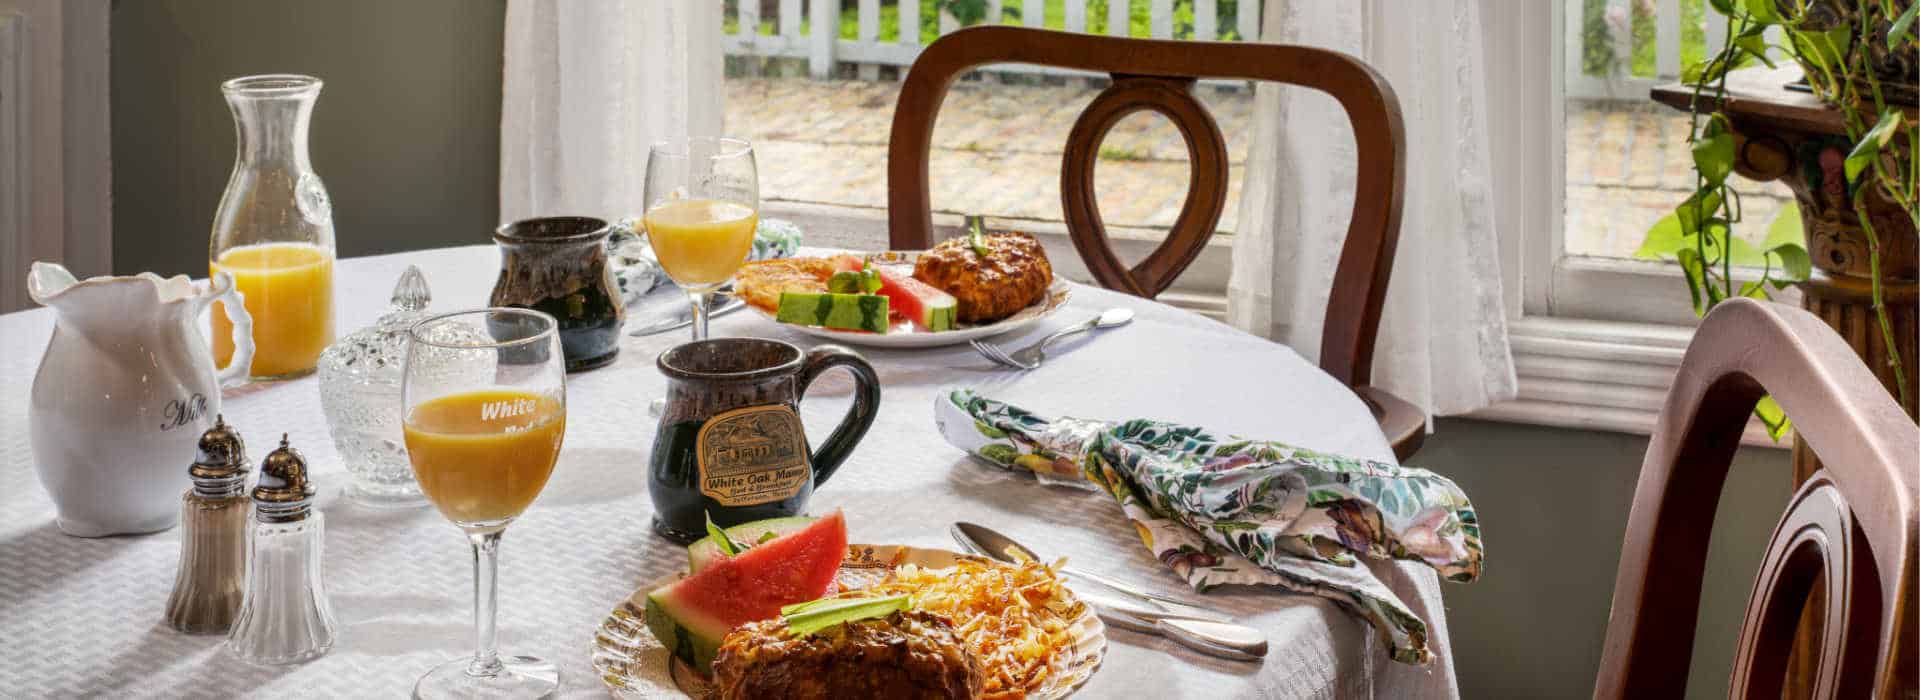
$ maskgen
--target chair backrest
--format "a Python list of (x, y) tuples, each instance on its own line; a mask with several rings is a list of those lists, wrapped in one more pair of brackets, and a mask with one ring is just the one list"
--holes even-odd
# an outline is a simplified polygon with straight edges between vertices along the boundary
[(1824, 465), (1795, 494), (1774, 533), (1749, 598), (1730, 685), (1730, 697), (1780, 698), (1797, 623), (1815, 581), (1824, 575), (1826, 608), (1813, 687), (1816, 698), (1888, 697), (1911, 691), (1916, 680), (1916, 544), (1920, 537), (1920, 431), (1843, 340), (1815, 316), (1788, 306), (1738, 298), (1719, 304), (1701, 323), (1679, 369), (1640, 472), (1617, 578), (1595, 698), (1678, 697), (1684, 693), (1710, 530), (1729, 464), (1753, 408), (1762, 395), (1772, 395)]
[[(1113, 82), (1085, 108), (1071, 131), (1063, 155), (1061, 187), (1065, 219), (1078, 253), (1101, 285), (1145, 297), (1158, 296), (1197, 257), (1216, 227), (1225, 204), (1228, 155), (1218, 125), (1191, 92), (1200, 78), (1244, 79), (1287, 83), (1319, 90), (1335, 98), (1348, 114), (1357, 147), (1355, 204), (1331, 291), (1320, 355), (1322, 368), (1351, 386), (1368, 385), (1374, 344), (1398, 237), (1404, 182), (1403, 128), (1397, 99), (1385, 80), (1371, 67), (1345, 54), (1309, 47), (1269, 44), (1130, 39), (1002, 26), (982, 26), (952, 32), (929, 45), (914, 62), (904, 82), (894, 116), (888, 158), (890, 244), (896, 249), (921, 249), (933, 244), (928, 163), (934, 122), (949, 87), (962, 73), (986, 64), (1018, 63), (1110, 73)], [(1185, 137), (1191, 163), (1188, 197), (1165, 240), (1140, 263), (1129, 268), (1113, 252), (1095, 201), (1092, 179), (1101, 141), (1121, 118), (1142, 109), (1163, 113)]]

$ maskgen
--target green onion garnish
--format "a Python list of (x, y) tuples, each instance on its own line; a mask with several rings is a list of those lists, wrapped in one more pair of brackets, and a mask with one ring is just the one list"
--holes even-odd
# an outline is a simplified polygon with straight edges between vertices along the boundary
[(984, 216), (969, 216), (966, 220), (968, 231), (969, 245), (978, 256), (985, 258), (989, 256), (990, 250), (985, 240), (984, 227)]
[(912, 608), (912, 597), (908, 593), (884, 597), (822, 599), (782, 607), (782, 616), (790, 631), (796, 635), (804, 636), (851, 621), (881, 617)]
[(709, 512), (706, 516), (706, 530), (721, 551), (728, 556), (736, 556), (747, 548), (735, 542), (720, 528), (713, 522)]

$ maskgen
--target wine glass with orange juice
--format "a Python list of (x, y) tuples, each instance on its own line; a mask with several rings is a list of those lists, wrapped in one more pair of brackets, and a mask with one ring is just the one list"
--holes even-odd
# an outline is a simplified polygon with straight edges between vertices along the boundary
[(558, 690), (559, 672), (553, 663), (529, 656), (502, 656), (495, 647), (497, 549), (504, 529), (527, 509), (545, 487), (559, 454), (566, 425), (565, 366), (555, 318), (542, 312), (515, 308), (492, 308), (438, 315), (421, 321), (410, 330), (402, 394), (404, 441), (421, 490), (443, 515), (466, 534), (474, 550), (476, 654), (440, 665), (417, 681), (415, 698), (543, 698)]
[[(334, 341), (332, 272), (335, 250), (329, 196), (310, 163), (307, 140), (311, 111), (323, 84), (320, 79), (299, 75), (260, 75), (231, 79), (220, 86), (236, 123), (236, 160), (213, 223), (209, 251), (210, 274), (231, 273), (254, 323), (253, 339), (256, 350), (250, 374), (255, 379), (287, 379), (313, 372), (322, 351)], [(222, 308), (213, 310), (213, 345), (216, 364), (226, 366), (233, 351), (230, 325)]]
[(758, 221), (757, 169), (751, 144), (740, 139), (696, 137), (655, 142), (650, 149), (644, 189), (645, 212), (642, 219), (649, 241), (665, 273), (688, 292), (693, 309), (692, 334), (694, 341), (708, 337), (708, 300), (712, 292), (728, 282), (749, 255)]

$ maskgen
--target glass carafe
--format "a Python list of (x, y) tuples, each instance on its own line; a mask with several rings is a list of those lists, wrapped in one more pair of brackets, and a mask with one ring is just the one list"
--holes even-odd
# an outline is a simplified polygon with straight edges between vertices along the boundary
[[(236, 162), (213, 221), (210, 245), (210, 270), (231, 272), (254, 320), (253, 337), (256, 350), (250, 374), (254, 379), (285, 379), (312, 373), (321, 353), (334, 339), (332, 272), (335, 250), (330, 201), (324, 185), (311, 167), (307, 143), (311, 111), (323, 84), (318, 78), (298, 75), (261, 75), (231, 79), (221, 85), (236, 124)], [(216, 365), (224, 366), (233, 350), (224, 314), (215, 311), (213, 338)]]

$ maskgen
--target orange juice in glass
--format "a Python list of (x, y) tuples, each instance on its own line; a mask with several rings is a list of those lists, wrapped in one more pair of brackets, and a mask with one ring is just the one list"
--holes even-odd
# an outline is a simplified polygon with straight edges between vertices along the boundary
[(717, 286), (726, 282), (745, 261), (751, 249), (758, 218), (753, 207), (734, 202), (707, 199), (670, 200), (649, 210), (643, 220), (651, 244), (663, 268), (676, 283), (688, 288)]
[(462, 525), (503, 522), (517, 517), (534, 501), (546, 484), (557, 458), (565, 430), (564, 405), (550, 397), (524, 391), (495, 389), (459, 393), (437, 398), (412, 406), (404, 421), (404, 440), (422, 490), (449, 520)]
[(757, 168), (752, 146), (742, 139), (695, 137), (659, 141), (650, 148), (644, 187), (643, 223), (652, 247), (665, 273), (688, 293), (693, 310), (691, 327), (693, 340), (706, 339), (709, 298), (745, 262), (751, 250), (758, 218)]
[(546, 313), (524, 308), (487, 308), (430, 316), (409, 328), (400, 408), (405, 446), (421, 490), (440, 512), (467, 535), (473, 552), (476, 653), (437, 665), (415, 684), (413, 698), (548, 698), (558, 693), (560, 672), (556, 665), (533, 656), (500, 653), (496, 645), (498, 548), (505, 529), (533, 503), (552, 475), (565, 433), (565, 361), (556, 318)]
[[(210, 273), (227, 272), (232, 275), (254, 320), (253, 335), (256, 351), (250, 374), (257, 378), (285, 378), (303, 375), (314, 370), (319, 354), (334, 340), (332, 272), (333, 252), (305, 243), (269, 243), (230, 248), (210, 264)], [(213, 313), (213, 334), (216, 365), (224, 367), (233, 352), (230, 324), (221, 308)]]

